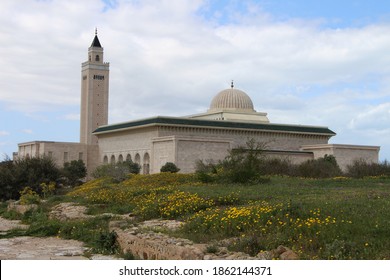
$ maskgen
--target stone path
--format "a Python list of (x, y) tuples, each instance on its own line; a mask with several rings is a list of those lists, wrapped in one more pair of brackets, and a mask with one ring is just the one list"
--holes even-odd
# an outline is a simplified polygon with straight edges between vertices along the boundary
[(88, 259), (82, 255), (86, 249), (83, 245), (83, 243), (75, 240), (64, 240), (53, 237), (44, 238), (32, 237), (25, 237), (18, 237), (7, 239), (0, 239), (0, 259), (3, 260), (42, 260), (48, 260), (52, 259), (56, 260), (69, 259), (77, 260)]
[[(82, 242), (74, 240), (66, 240), (54, 237), (43, 237), (45, 238), (22, 236), (24, 237), (19, 237), (0, 239), (0, 259), (3, 260), (76, 260), (99, 259), (118, 259), (113, 256), (93, 255), (89, 258), (85, 257), (84, 254), (88, 248), (86, 248)], [(20, 223), (20, 221), (12, 220), (8, 220), (0, 217), (0, 234), (4, 234), (13, 229), (18, 228), (25, 229), (29, 227)]]
[(0, 218), (0, 234), (3, 234), (12, 229), (26, 229), (29, 227), (26, 225), (24, 225), (20, 222), (22, 221), (12, 220), (8, 220), (1, 217)]

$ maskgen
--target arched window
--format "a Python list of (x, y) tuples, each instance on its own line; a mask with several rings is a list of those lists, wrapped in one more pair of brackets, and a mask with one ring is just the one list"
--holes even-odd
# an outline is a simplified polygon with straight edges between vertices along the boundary
[(103, 159), (103, 163), (106, 164), (108, 164), (108, 157), (105, 155)]
[(122, 163), (123, 161), (123, 156), (120, 154), (118, 158), (118, 162)]
[(115, 164), (115, 156), (113, 155), (112, 154), (110, 162), (111, 164)]
[(99, 55), (96, 55), (95, 60), (96, 61), (100, 61), (100, 59)]
[(138, 152), (135, 156), (135, 163), (140, 164), (141, 164), (140, 154), (139, 156)]
[(126, 159), (126, 161), (131, 161), (132, 159), (130, 154), (127, 154)]
[(149, 174), (150, 172), (150, 157), (148, 153), (145, 153), (143, 163), (144, 161), (143, 168), (143, 174)]

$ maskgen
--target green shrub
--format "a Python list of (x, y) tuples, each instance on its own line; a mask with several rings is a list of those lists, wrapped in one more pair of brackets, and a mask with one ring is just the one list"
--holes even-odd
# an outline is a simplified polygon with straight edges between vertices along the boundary
[(109, 232), (100, 232), (97, 239), (96, 239), (94, 248), (94, 252), (102, 254), (114, 254), (118, 253), (119, 249), (119, 246), (117, 240), (117, 234), (113, 231)]
[(25, 187), (20, 193), (20, 204), (22, 205), (35, 204), (39, 204), (40, 200), (40, 198), (38, 194), (29, 187)]
[(0, 163), (0, 199), (6, 200), (11, 199), (19, 200), (20, 192), (24, 187), (28, 186), (40, 196), (42, 193), (41, 183), (57, 182), (60, 177), (60, 172), (53, 160), (49, 157), (44, 156), (42, 157), (22, 158), (15, 161), (11, 161), (8, 159)]
[(111, 177), (116, 182), (121, 182), (127, 179), (129, 174), (139, 174), (141, 168), (140, 165), (130, 160), (126, 160), (125, 162), (118, 162), (114, 164), (106, 164), (99, 166), (93, 171), (92, 176), (95, 178)]
[(296, 166), (292, 174), (294, 176), (310, 178), (328, 178), (340, 176), (343, 174), (334, 156), (330, 155), (326, 155), (322, 158), (320, 158), (313, 160), (309, 160), (300, 164)]
[(180, 170), (175, 164), (171, 162), (168, 162), (166, 163), (161, 167), (160, 172), (165, 172), (176, 173), (180, 171)]
[(294, 166), (290, 161), (289, 159), (285, 158), (266, 157), (262, 162), (260, 166), (261, 173), (265, 175), (290, 175), (292, 170), (293, 170)]
[(65, 178), (68, 185), (75, 186), (80, 184), (81, 183), (81, 179), (86, 177), (87, 173), (87, 169), (83, 161), (81, 160), (73, 160), (70, 162), (66, 162), (64, 165), (63, 169), (61, 170), (62, 174)]
[(262, 175), (266, 174), (262, 170), (265, 160), (264, 151), (266, 144), (257, 142), (253, 139), (249, 139), (246, 143), (246, 147), (238, 147), (230, 150), (224, 160), (220, 161), (218, 164), (214, 164), (212, 161), (206, 162), (199, 160), (195, 162), (197, 178), (204, 183), (215, 182), (213, 181), (224, 183), (238, 183), (242, 184), (251, 183), (261, 183), (270, 179), (263, 179)]
[(350, 177), (357, 178), (361, 178), (371, 176), (390, 176), (390, 163), (386, 161), (382, 163), (369, 163), (363, 160), (357, 160), (352, 163), (352, 164), (347, 166), (347, 168), (346, 175)]

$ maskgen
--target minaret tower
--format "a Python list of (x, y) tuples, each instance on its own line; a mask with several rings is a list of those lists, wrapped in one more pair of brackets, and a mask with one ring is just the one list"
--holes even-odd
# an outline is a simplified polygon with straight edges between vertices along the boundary
[(98, 140), (96, 136), (92, 135), (93, 131), (100, 126), (108, 124), (108, 111), (109, 89), (109, 63), (104, 62), (103, 57), (103, 49), (98, 38), (96, 29), (94, 38), (91, 45), (88, 50), (88, 61), (82, 63), (81, 79), (81, 102), (80, 125), (80, 143), (83, 143), (91, 145), (96, 145)]

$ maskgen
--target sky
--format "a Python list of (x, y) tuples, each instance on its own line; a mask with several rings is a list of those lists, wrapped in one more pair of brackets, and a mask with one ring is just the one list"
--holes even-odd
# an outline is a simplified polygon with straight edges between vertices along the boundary
[(251, 98), (257, 111), (267, 113), (271, 123), (325, 126), (338, 133), (329, 143), (381, 146), (380, 160), (390, 160), (390, 0), (330, 0), (324, 1), (302, 0), (260, 0), (256, 1), (188, 0), (1, 0), (0, 5), (0, 161), (17, 150), (17, 143), (39, 140), (79, 142), (81, 63), (87, 60), (88, 51), (97, 27), (99, 39), (104, 49), (104, 60), (110, 64), (109, 124), (154, 116), (182, 116), (206, 112), (215, 94), (229, 87), (232, 79), (237, 88), (247, 93)]

